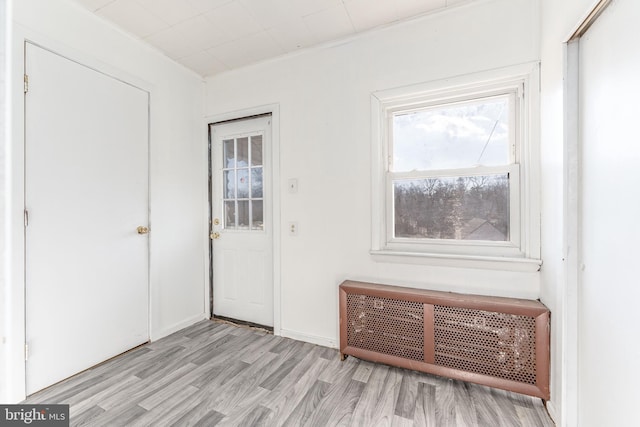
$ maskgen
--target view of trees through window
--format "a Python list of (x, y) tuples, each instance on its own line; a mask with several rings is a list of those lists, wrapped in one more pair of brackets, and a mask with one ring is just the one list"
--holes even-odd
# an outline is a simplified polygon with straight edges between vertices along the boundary
[(394, 184), (395, 238), (420, 238), (443, 239), (501, 241), (509, 241), (509, 184), (508, 173), (488, 176), (443, 177), (413, 180), (395, 180)]
[(395, 113), (392, 118), (393, 133), (392, 160), (390, 170), (393, 207), (393, 229), (395, 238), (494, 241), (510, 241), (510, 166), (514, 160), (510, 154), (513, 142), (510, 136), (510, 95), (498, 95)]

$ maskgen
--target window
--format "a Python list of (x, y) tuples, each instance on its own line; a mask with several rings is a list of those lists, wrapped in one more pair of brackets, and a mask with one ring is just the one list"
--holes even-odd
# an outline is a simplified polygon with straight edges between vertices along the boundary
[[(525, 96), (531, 89), (532, 74), (538, 67), (525, 74), (487, 79), (485, 75), (472, 76), (450, 81), (376, 93), (373, 97), (374, 133), (374, 179), (373, 252), (465, 257), (498, 257), (514, 259), (539, 259), (539, 225), (536, 213), (538, 202), (535, 192), (538, 160), (532, 137), (532, 100)], [(473, 83), (475, 77), (484, 83)]]

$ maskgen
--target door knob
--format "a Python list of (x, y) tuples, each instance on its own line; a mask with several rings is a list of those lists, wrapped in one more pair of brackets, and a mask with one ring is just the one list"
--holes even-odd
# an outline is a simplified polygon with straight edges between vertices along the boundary
[(144, 226), (138, 226), (136, 230), (137, 230), (137, 233), (141, 235), (148, 234), (149, 232), (149, 228)]
[(218, 232), (214, 232), (210, 234), (210, 238), (213, 240), (221, 238), (220, 237), (220, 233)]

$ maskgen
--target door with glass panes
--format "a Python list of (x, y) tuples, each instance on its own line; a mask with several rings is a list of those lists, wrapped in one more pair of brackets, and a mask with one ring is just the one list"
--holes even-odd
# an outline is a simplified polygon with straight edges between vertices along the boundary
[(212, 180), (211, 195), (211, 226), (213, 285), (213, 315), (267, 326), (273, 326), (273, 271), (270, 164), (271, 152), (271, 116), (253, 118), (210, 125), (211, 137), (211, 176)]

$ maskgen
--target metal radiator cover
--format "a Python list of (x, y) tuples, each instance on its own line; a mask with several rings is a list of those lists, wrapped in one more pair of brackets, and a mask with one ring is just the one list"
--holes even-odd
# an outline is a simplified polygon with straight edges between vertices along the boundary
[(518, 392), (549, 399), (549, 310), (538, 301), (448, 293), (350, 281), (345, 281), (340, 287), (340, 350), (342, 358), (351, 355), (360, 358)]
[(423, 304), (384, 298), (377, 298), (365, 295), (354, 295), (347, 295), (348, 317), (348, 344), (359, 348), (414, 360), (424, 360), (424, 323)]
[(435, 364), (441, 366), (532, 384), (536, 384), (535, 333), (535, 318), (502, 313), (434, 305), (434, 332)]

